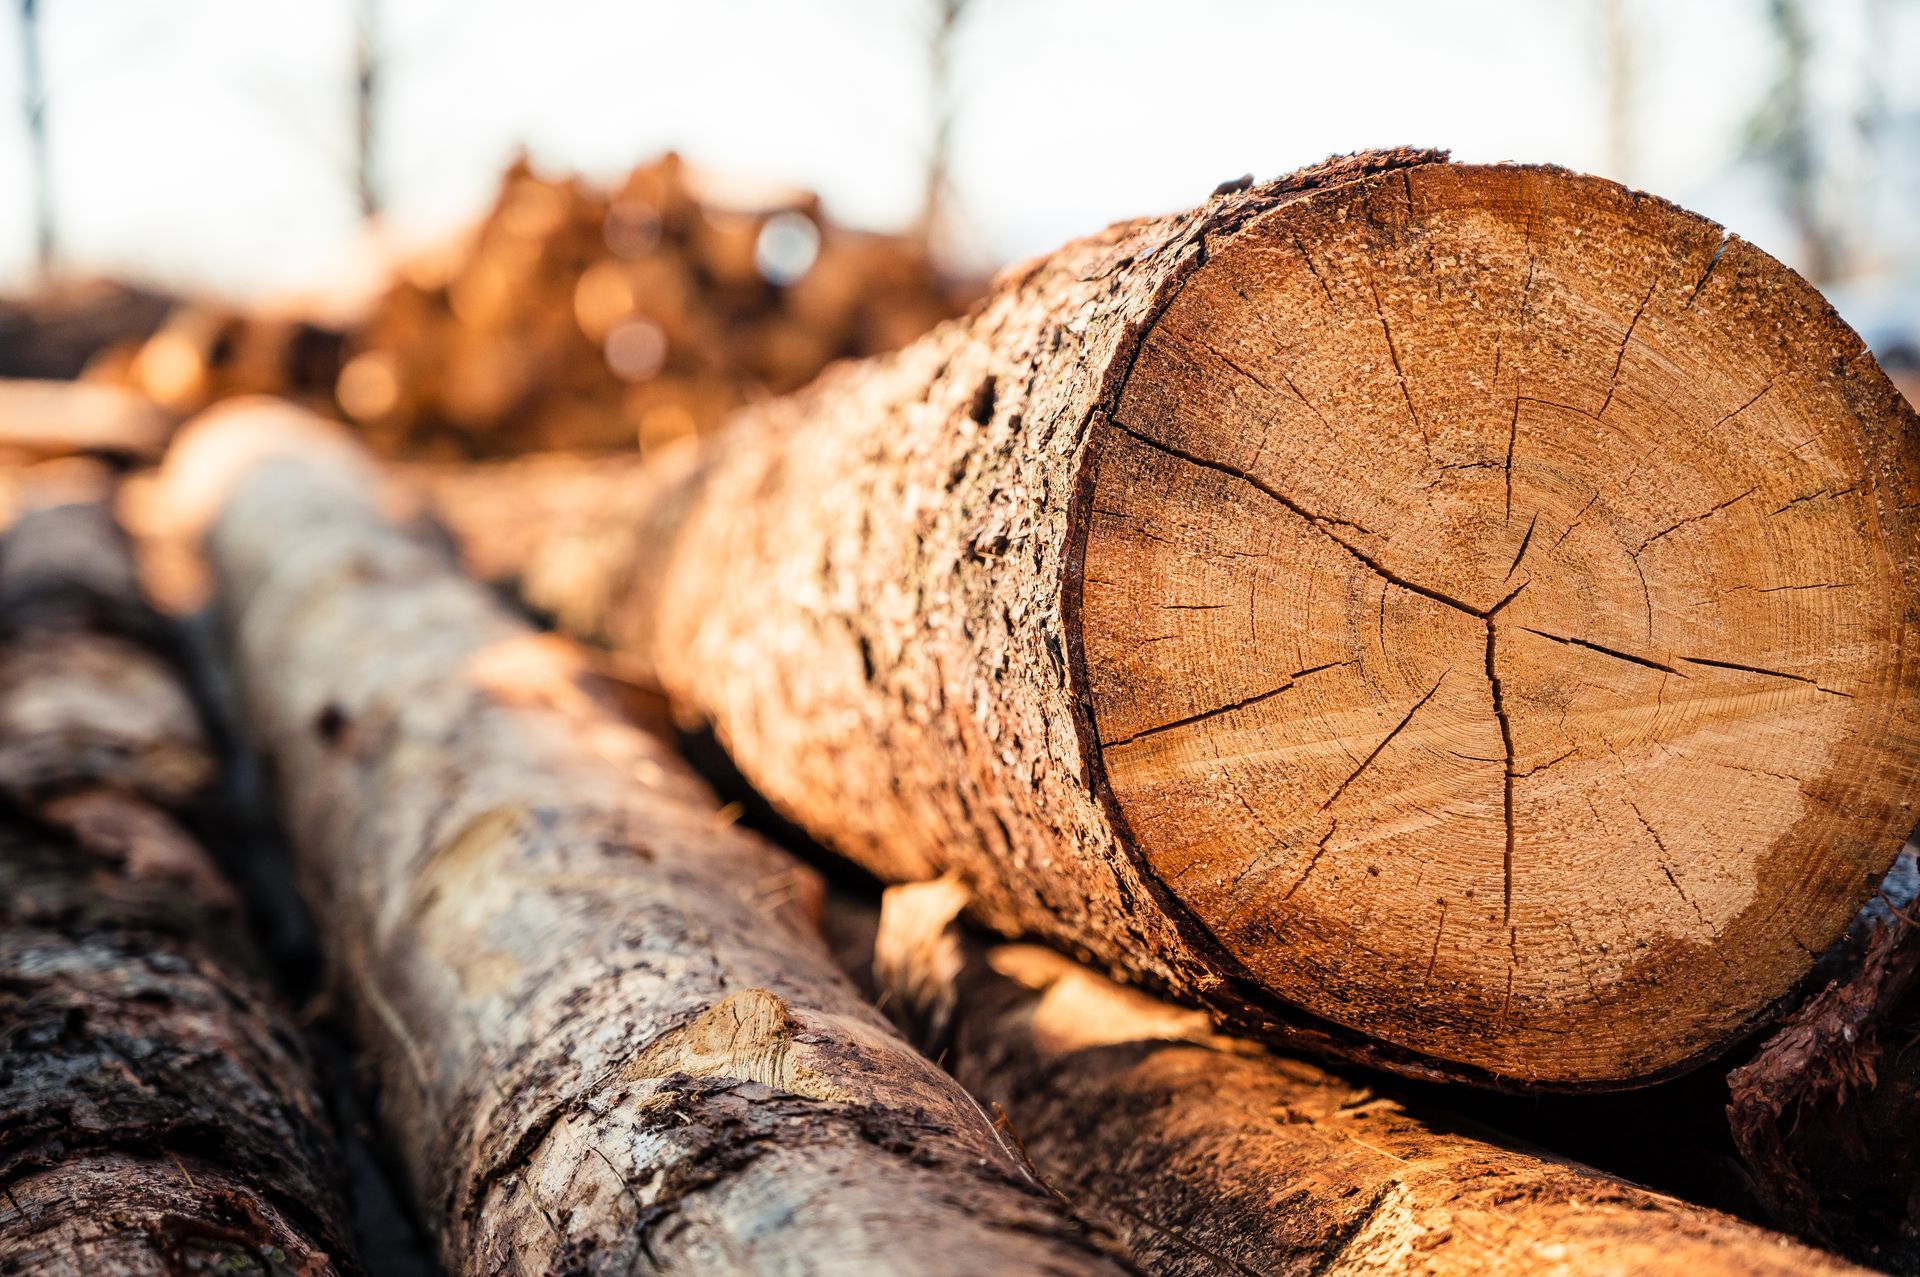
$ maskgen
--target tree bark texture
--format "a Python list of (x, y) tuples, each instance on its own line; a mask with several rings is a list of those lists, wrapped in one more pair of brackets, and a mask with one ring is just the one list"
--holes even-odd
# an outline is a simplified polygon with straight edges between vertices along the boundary
[(377, 477), (321, 424), (285, 406), (229, 406), (192, 427), (169, 461), (165, 488), (186, 508), (218, 509), (206, 544), (254, 732), (274, 763), (305, 886), (379, 1077), (381, 1107), (451, 1274), (576, 1273), (1118, 1273), (1125, 1268), (1038, 1187), (959, 1086), (909, 1047), (833, 968), (817, 931), (818, 881), (800, 863), (730, 823), (665, 745), (600, 706), (579, 650), (531, 630), (458, 570), (444, 550), (385, 520), (376, 502)]
[(1466, 1123), (1425, 1118), (1363, 1085), (1215, 1032), (1203, 1013), (1161, 1003), (1037, 946), (979, 944), (952, 925), (966, 898), (957, 880), (943, 879), (888, 890), (875, 949), (874, 975), (890, 1009), (980, 1097), (1003, 1110), (1041, 1176), (1087, 1217), (1107, 1220), (1146, 1270), (1175, 1277), (1208, 1275), (1483, 1274), (1674, 1274), (1689, 1277), (1860, 1272), (1850, 1265), (1743, 1222), (1509, 1142)]
[(1879, 1267), (1906, 1272), (1920, 1271), (1920, 1153), (1914, 1137), (1920, 1126), (1920, 926), (1914, 911), (1916, 871), (1910, 846), (1884, 897), (1860, 919), (1835, 960), (1829, 981), (1763, 1042), (1754, 1057), (1729, 1074), (1731, 1127), (1757, 1192), (1781, 1225)]
[[(1008, 273), (983, 306), (894, 357), (834, 369), (801, 394), (744, 412), (700, 451), (575, 485), (564, 526), (481, 557), (517, 557), (534, 603), (642, 658), (675, 701), (710, 720), (748, 779), (806, 831), (890, 881), (958, 871), (991, 928), (1042, 937), (1266, 1035), (1287, 1035), (1396, 1069), (1519, 1087), (1621, 1086), (1678, 1073), (1773, 1018), (1872, 892), (1909, 830), (1915, 764), (1917, 422), (1856, 337), (1798, 276), (1721, 228), (1653, 197), (1553, 168), (1457, 166), (1423, 151), (1352, 156), (1164, 218), (1120, 225)], [(450, 517), (484, 547), (498, 510)]]
[(215, 765), (192, 704), (135, 589), (130, 554), (106, 510), (97, 473), (87, 496), (25, 513), (0, 543), (0, 1273), (56, 1277), (172, 1277), (189, 1271), (310, 1277), (356, 1272), (343, 1223), (335, 1148), (299, 1036), (267, 988), (236, 898), (179, 817), (202, 800)]

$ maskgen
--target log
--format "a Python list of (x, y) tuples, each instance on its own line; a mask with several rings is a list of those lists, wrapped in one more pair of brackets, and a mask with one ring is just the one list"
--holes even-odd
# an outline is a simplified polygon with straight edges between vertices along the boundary
[(173, 423), (156, 405), (131, 391), (103, 384), (0, 378), (0, 462), (80, 455), (156, 459), (163, 449)]
[(831, 966), (814, 919), (820, 887), (808, 869), (721, 816), (717, 802), (662, 743), (601, 706), (579, 649), (533, 631), (457, 570), (444, 548), (382, 517), (375, 476), (342, 437), (290, 407), (233, 404), (191, 425), (167, 462), (166, 489), (187, 510), (219, 511), (206, 541), (254, 735), (275, 765), (301, 877), (379, 1082), (380, 1105), (449, 1273), (834, 1273), (1118, 1273), (1126, 1269), (1031, 1180), (978, 1108), (944, 1073), (913, 1051)]
[(108, 279), (96, 278), (50, 283), (25, 296), (0, 297), (0, 377), (66, 380), (79, 377), (100, 353), (121, 344), (142, 342), (162, 324), (175, 301), (170, 295)]
[(874, 975), (890, 1009), (979, 1096), (1003, 1112), (1043, 1179), (1088, 1218), (1103, 1219), (1126, 1240), (1142, 1269), (1167, 1276), (1381, 1274), (1686, 1274), (1690, 1277), (1854, 1273), (1864, 1271), (1749, 1224), (1511, 1142), (1467, 1122), (1426, 1118), (1370, 1087), (1214, 1031), (1204, 1013), (1159, 1002), (1037, 946), (981, 944), (955, 926), (967, 889), (948, 878), (887, 890), (874, 953)]
[(1912, 1050), (1920, 1030), (1920, 921), (1915, 915), (1914, 889), (1920, 882), (1909, 846), (1900, 866), (1902, 891), (1880, 900), (1855, 924), (1827, 982), (1768, 1037), (1750, 1059), (1728, 1075), (1730, 1127), (1760, 1199), (1781, 1226), (1874, 1265), (1894, 1271), (1920, 1271), (1920, 1155), (1912, 1136), (1920, 1127), (1920, 1054)]
[(1560, 169), (1449, 164), (1432, 152), (1352, 156), (1164, 218), (1122, 224), (1007, 274), (987, 303), (894, 357), (835, 369), (796, 396), (746, 411), (702, 448), (590, 501), (523, 564), (534, 603), (641, 658), (684, 710), (708, 719), (748, 780), (813, 837), (893, 882), (958, 871), (992, 929), (1043, 938), (1265, 1034), (1398, 1069), (1512, 1087), (1622, 1087), (1681, 1072), (1772, 1019), (1871, 893), (1914, 821), (1916, 421), (1857, 338), (1806, 283), (1749, 244), (1659, 199)]
[(152, 619), (139, 605), (128, 552), (103, 504), (95, 471), (84, 500), (28, 512), (0, 543), (0, 1272), (52, 1277), (148, 1277), (187, 1272), (269, 1273), (313, 1277), (357, 1273), (343, 1221), (337, 1154), (298, 1031), (270, 993), (234, 894), (180, 820), (213, 776), (212, 755), (178, 673), (153, 645)]

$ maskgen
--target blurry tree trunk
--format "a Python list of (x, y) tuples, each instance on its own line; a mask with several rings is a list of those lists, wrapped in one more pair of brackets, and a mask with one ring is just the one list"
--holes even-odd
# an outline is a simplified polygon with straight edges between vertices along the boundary
[(932, 124), (926, 159), (922, 204), (915, 230), (939, 260), (949, 259), (957, 247), (957, 201), (952, 174), (953, 138), (959, 103), (953, 75), (954, 47), (960, 22), (968, 8), (969, 0), (932, 0), (931, 26), (927, 36), (929, 84)]
[(379, 53), (379, 0), (357, 0), (355, 12), (354, 55), (354, 159), (353, 176), (356, 200), (362, 220), (369, 222), (376, 220), (384, 209), (385, 201), (378, 174), (377, 151), (377, 110), (384, 69)]
[(52, 185), (52, 173), (47, 122), (39, 0), (19, 0), (23, 82), (22, 101), (31, 165), (34, 206), (35, 260), (43, 277), (51, 272), (57, 252)]
[(1785, 188), (1788, 213), (1801, 240), (1805, 274), (1816, 283), (1829, 282), (1839, 272), (1839, 247), (1821, 209), (1820, 188), (1822, 174), (1810, 86), (1813, 41), (1803, 0), (1769, 0), (1768, 19), (1781, 61), (1762, 150), (1777, 171)]
[(1609, 176), (1631, 185), (1639, 167), (1635, 120), (1637, 100), (1638, 53), (1635, 22), (1627, 10), (1634, 0), (1598, 0), (1605, 72), (1606, 129)]

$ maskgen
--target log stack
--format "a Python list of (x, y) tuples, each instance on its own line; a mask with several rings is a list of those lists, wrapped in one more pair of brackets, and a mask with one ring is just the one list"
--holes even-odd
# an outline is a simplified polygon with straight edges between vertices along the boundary
[(345, 334), (338, 327), (291, 314), (271, 314), (204, 300), (188, 300), (175, 306), (155, 333), (138, 343), (124, 343), (101, 351), (86, 367), (85, 379), (134, 390), (179, 420), (225, 398), (254, 394), (272, 394), (288, 398), (322, 411), (330, 411), (344, 356)]
[(410, 456), (488, 456), (538, 449), (645, 449), (716, 427), (729, 412), (754, 397), (796, 389), (834, 359), (893, 350), (955, 312), (965, 293), (937, 274), (923, 247), (908, 238), (851, 232), (828, 221), (810, 195), (743, 212), (700, 198), (681, 159), (671, 154), (635, 169), (611, 192), (577, 179), (542, 179), (522, 161), (507, 172), (495, 205), (441, 279), (426, 269), (396, 284), (349, 341), (354, 354), (339, 383), (339, 403), (379, 452)]
[[(1920, 419), (1804, 281), (1722, 229), (1650, 196), (1553, 168), (1457, 165), (1428, 150), (1344, 156), (1263, 186), (1229, 182), (1194, 210), (1118, 225), (1009, 272), (970, 314), (774, 399), (870, 333), (892, 269), (848, 267), (836, 308), (808, 294), (836, 239), (803, 204), (736, 223), (702, 206), (672, 162), (640, 170), (613, 196), (520, 171), (440, 284), (396, 288), (339, 377), (362, 440), (285, 402), (231, 399), (186, 431), (138, 502), (142, 527), (196, 540), (248, 737), (266, 756), (339, 1005), (349, 1011), (400, 1167), (449, 1273), (1834, 1273), (1855, 1271), (1831, 1252), (1915, 1271), (1917, 871), (1902, 851), (1920, 771)], [(1707, 1208), (1709, 1173), (1660, 1194), (1455, 1115), (1461, 1107), (1554, 1140), (1553, 1111), (1719, 1118), (1758, 1204), (1824, 1252)], [(334, 1262), (323, 1196), (304, 1214), (273, 1190), (298, 1168), (211, 1158), (310, 1266)], [(25, 713), (0, 718), (0, 753), (32, 828), (78, 825)], [(419, 483), (481, 576), (507, 579), (573, 638), (542, 633), (454, 562), (444, 529), (420, 518)], [(485, 457), (534, 440), (638, 453), (386, 469), (372, 455)], [(713, 782), (748, 786), (728, 805), (673, 754), (668, 727), (710, 734)], [(94, 635), (116, 611), (15, 608), (44, 634)], [(152, 769), (192, 753), (107, 739), (82, 754)], [(891, 887), (876, 925), (849, 896), (853, 864)], [(744, 810), (838, 883), (738, 821)], [(84, 535), (36, 542), (92, 563)], [(84, 704), (144, 707), (136, 686)]]

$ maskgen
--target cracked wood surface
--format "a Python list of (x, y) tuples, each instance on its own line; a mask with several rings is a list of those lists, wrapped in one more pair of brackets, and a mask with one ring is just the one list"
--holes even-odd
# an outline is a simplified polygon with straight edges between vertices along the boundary
[(1865, 1271), (1736, 1219), (1506, 1141), (1469, 1123), (1425, 1117), (1360, 1084), (1214, 1031), (1202, 1013), (1161, 1003), (1036, 946), (979, 944), (952, 925), (966, 895), (956, 881), (945, 879), (887, 891), (873, 953), (875, 978), (890, 1011), (984, 1100), (1002, 1109), (1040, 1175), (1086, 1216), (1107, 1220), (1146, 1270), (1169, 1277), (1329, 1277), (1368, 1273), (1593, 1277), (1622, 1273), (1700, 1277), (1857, 1273)]
[(139, 599), (129, 550), (106, 512), (103, 476), (67, 469), (50, 490), (32, 478), (23, 486), (33, 508), (0, 541), (0, 1273), (56, 1277), (170, 1277), (187, 1271), (313, 1277), (352, 1273), (333, 1141), (296, 1028), (273, 1001), (234, 894), (178, 818), (202, 799), (215, 762), (180, 676), (156, 645), (157, 623)]
[(820, 885), (809, 869), (731, 822), (667, 746), (603, 706), (580, 650), (526, 626), (434, 544), (383, 518), (368, 461), (328, 427), (283, 404), (233, 404), (191, 426), (168, 460), (162, 491), (191, 522), (217, 511), (206, 544), (253, 731), (274, 764), (303, 884), (379, 1079), (380, 1107), (451, 1275), (576, 1274), (1120, 1274), (1128, 1269), (1036, 1185), (971, 1098), (905, 1042), (832, 966), (816, 926)]
[(1345, 160), (1162, 219), (1123, 224), (1009, 273), (982, 307), (894, 357), (833, 370), (800, 395), (747, 411), (703, 449), (558, 482), (546, 505), (497, 471), (483, 500), (442, 483), (449, 518), (485, 563), (514, 567), (534, 604), (641, 659), (685, 710), (709, 719), (748, 779), (808, 833), (891, 881), (961, 872), (988, 926), (1047, 938), (1270, 1036), (1292, 1033), (1389, 1067), (1522, 1086), (1622, 1085), (1670, 1074), (1714, 1053), (1773, 1016), (1870, 893), (1914, 821), (1916, 420), (1858, 341), (1804, 281), (1719, 227), (1650, 196), (1556, 169), (1457, 165), (1396, 151)]

